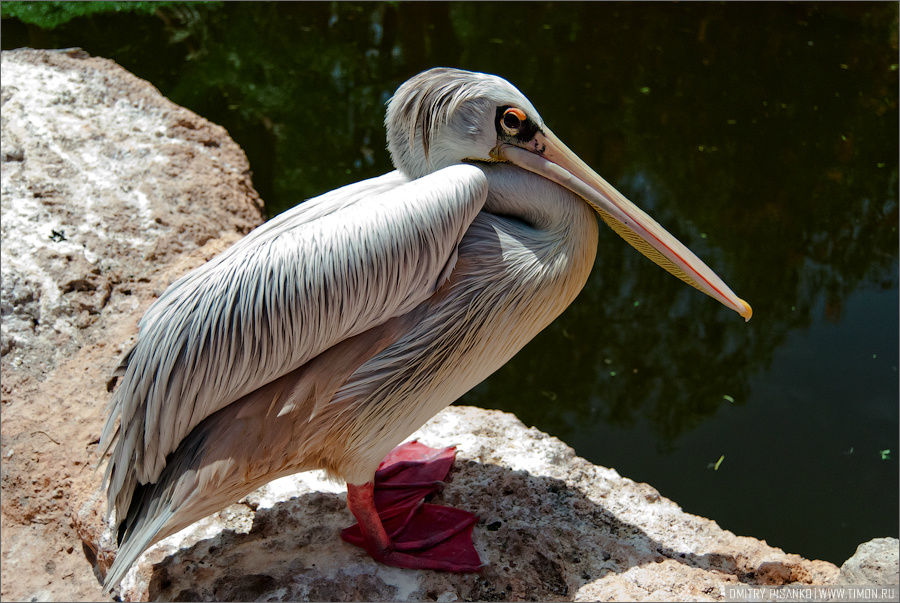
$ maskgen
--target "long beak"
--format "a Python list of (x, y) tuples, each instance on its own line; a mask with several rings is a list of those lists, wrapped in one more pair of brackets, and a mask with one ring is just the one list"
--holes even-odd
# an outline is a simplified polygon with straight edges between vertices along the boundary
[(570, 150), (549, 130), (544, 129), (527, 142), (525, 148), (510, 144), (502, 144), (495, 150), (500, 159), (506, 160), (564, 186), (584, 199), (613, 230), (644, 255), (675, 276), (717, 300), (747, 320), (751, 318), (752, 310), (748, 303), (736, 296), (726, 284), (692, 252), (644, 212), (632, 203), (588, 166)]

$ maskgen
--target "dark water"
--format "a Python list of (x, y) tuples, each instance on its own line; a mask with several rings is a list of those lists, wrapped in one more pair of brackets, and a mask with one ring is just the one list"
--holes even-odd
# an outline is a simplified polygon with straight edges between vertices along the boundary
[(256, 185), (273, 215), (315, 194), (390, 170), (382, 126), (384, 103), (400, 82), (425, 67), (447, 65), (501, 74), (529, 96), (549, 126), (577, 153), (696, 252), (755, 308), (750, 324), (665, 273), (604, 230), (594, 274), (576, 304), (505, 367), (461, 401), (509, 411), (571, 444), (584, 457), (654, 486), (688, 511), (712, 518), (725, 528), (810, 557), (841, 563), (865, 539), (898, 535), (898, 57), (897, 4), (640, 4), (591, 3), (354, 4), (232, 3), (161, 8), (154, 14), (96, 14), (47, 30), (12, 19), (3, 3), (2, 46), (79, 47), (114, 60), (158, 87), (169, 98), (226, 127), (249, 156)]

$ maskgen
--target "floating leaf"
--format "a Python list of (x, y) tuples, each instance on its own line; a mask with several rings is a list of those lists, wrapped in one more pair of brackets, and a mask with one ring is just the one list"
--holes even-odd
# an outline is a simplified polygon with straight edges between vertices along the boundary
[(716, 472), (723, 461), (725, 457), (724, 455), (721, 455), (718, 460), (714, 463), (709, 463), (706, 468), (711, 468)]
[(723, 395), (723, 399), (733, 404), (735, 401), (735, 400), (732, 396), (725, 394), (727, 395)]

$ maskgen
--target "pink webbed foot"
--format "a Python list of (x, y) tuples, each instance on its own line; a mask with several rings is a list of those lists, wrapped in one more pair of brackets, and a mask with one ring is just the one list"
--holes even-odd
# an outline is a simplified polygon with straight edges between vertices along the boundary
[(472, 542), (472, 529), (478, 518), (468, 511), (422, 502), (425, 497), (439, 490), (455, 459), (455, 448), (433, 449), (414, 441), (395, 448), (380, 464), (374, 481), (361, 485), (348, 484), (348, 505), (359, 523), (342, 531), (341, 536), (345, 541), (363, 548), (376, 560), (390, 566), (414, 569), (429, 569), (456, 572), (473, 572), (481, 568), (481, 562)]

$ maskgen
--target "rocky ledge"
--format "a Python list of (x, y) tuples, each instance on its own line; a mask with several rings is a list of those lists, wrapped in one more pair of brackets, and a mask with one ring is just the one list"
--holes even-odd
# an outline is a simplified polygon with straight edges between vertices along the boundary
[[(2, 497), (2, 600), (108, 600), (96, 578), (109, 561), (95, 453), (108, 393), (107, 377), (135, 333), (138, 317), (171, 280), (224, 249), (262, 220), (262, 204), (252, 186), (246, 158), (223, 129), (164, 99), (155, 88), (112, 63), (77, 51), (16, 51), (2, 53)], [(481, 517), (473, 536), (486, 567), (479, 574), (457, 575), (380, 567), (337, 536), (340, 529), (352, 523), (342, 484), (327, 483), (317, 471), (283, 478), (149, 549), (127, 576), (117, 594), (128, 600), (721, 600), (730, 586), (808, 584), (897, 584), (897, 539), (879, 539), (866, 544), (842, 567), (789, 554), (756, 539), (734, 535), (709, 520), (686, 513), (651, 487), (580, 459), (565, 443), (524, 425), (510, 414), (453, 406), (430, 421), (415, 437), (432, 446), (456, 445), (460, 454), (438, 501), (469, 510)]]

